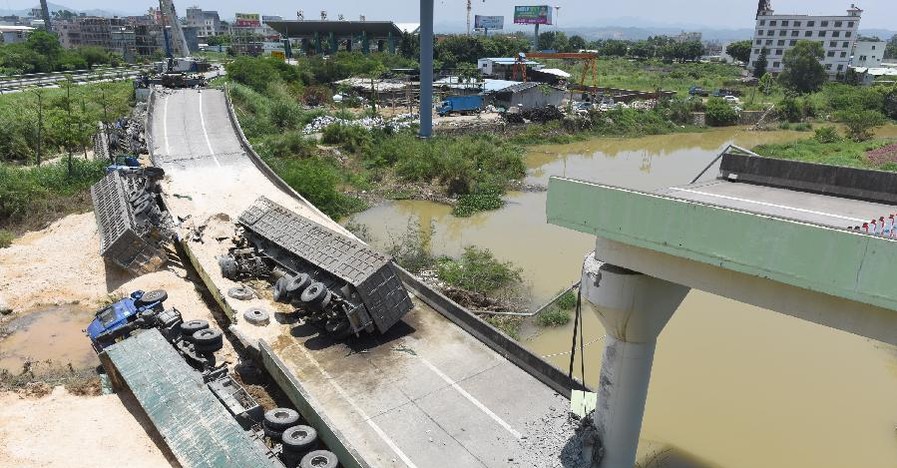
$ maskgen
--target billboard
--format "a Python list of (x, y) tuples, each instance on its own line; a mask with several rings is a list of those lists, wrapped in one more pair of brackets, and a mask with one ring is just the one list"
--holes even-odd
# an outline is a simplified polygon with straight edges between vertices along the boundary
[(514, 6), (514, 24), (533, 24), (552, 25), (552, 7), (545, 5), (539, 6)]
[(475, 15), (475, 29), (499, 30), (503, 30), (504, 16), (489, 16)]
[(235, 19), (234, 26), (239, 27), (261, 27), (260, 15), (252, 13), (235, 13)]

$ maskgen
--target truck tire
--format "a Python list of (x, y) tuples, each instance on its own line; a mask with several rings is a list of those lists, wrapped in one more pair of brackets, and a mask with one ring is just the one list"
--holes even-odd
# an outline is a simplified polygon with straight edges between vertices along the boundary
[(223, 343), (223, 334), (219, 329), (206, 328), (196, 331), (192, 336), (192, 341), (199, 347), (211, 347), (211, 346)]
[(195, 319), (183, 322), (180, 325), (180, 329), (181, 333), (184, 337), (188, 339), (192, 339), (192, 336), (197, 332), (209, 328), (209, 323), (204, 320)]
[(302, 459), (299, 466), (301, 468), (337, 468), (339, 464), (336, 455), (329, 451), (325, 450), (316, 450), (305, 455)]
[(317, 443), (317, 434), (315, 429), (309, 426), (302, 425), (293, 426), (284, 430), (281, 437), (283, 448), (285, 452), (302, 453), (308, 452), (316, 447)]
[(238, 267), (236, 261), (232, 257), (228, 256), (222, 256), (218, 258), (218, 263), (223, 277), (229, 279), (235, 280), (237, 276), (238, 271)]
[(325, 303), (330, 298), (330, 292), (323, 283), (318, 282), (314, 282), (304, 290), (301, 296), (301, 301), (306, 304), (313, 307), (318, 307)]
[(308, 274), (300, 273), (291, 279), (285, 286), (285, 290), (290, 297), (294, 298), (301, 295), (304, 291), (312, 282)]
[(286, 275), (278, 279), (275, 283), (273, 287), (273, 301), (281, 303), (287, 303), (289, 299), (285, 289), (287, 283), (292, 280), (292, 276)]
[(299, 415), (297, 411), (289, 408), (275, 408), (268, 411), (264, 414), (263, 426), (274, 431), (281, 432), (290, 427), (297, 425), (299, 421)]
[(166, 291), (161, 289), (157, 290), (152, 290), (145, 293), (138, 299), (134, 302), (137, 307), (141, 307), (152, 303), (159, 302), (163, 302), (168, 299), (168, 295)]
[(255, 295), (253, 290), (245, 286), (240, 286), (228, 289), (228, 296), (235, 299), (243, 301), (247, 301), (253, 299)]

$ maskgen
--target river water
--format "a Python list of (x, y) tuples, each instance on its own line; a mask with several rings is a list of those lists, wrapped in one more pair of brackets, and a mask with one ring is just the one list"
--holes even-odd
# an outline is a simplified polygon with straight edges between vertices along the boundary
[[(675, 466), (867, 468), (897, 467), (897, 348), (707, 293), (692, 290), (659, 338), (640, 445), (641, 458), (648, 457), (661, 447), (673, 447), (677, 452), (689, 454), (689, 462)], [(505, 208), (464, 218), (452, 218), (449, 207), (421, 201), (393, 201), (354, 216), (353, 221), (367, 226), (375, 245), (383, 246), (402, 234), (409, 222), (435, 228), (432, 240), (433, 253), (457, 255), (467, 244), (490, 248), (497, 257), (519, 265), (536, 305), (577, 280), (583, 257), (594, 248), (594, 237), (546, 224), (544, 192), (508, 193)], [(750, 146), (810, 137), (806, 132), (750, 132), (728, 129), (695, 134), (668, 135), (629, 139), (599, 139), (570, 144), (537, 146), (527, 154), (528, 182), (546, 185), (550, 175), (566, 176), (644, 190), (689, 183), (727, 144)], [(568, 368), (572, 325), (547, 330), (529, 324), (522, 333), (523, 344), (562, 369)], [(594, 387), (600, 369), (603, 329), (593, 313), (584, 314), (586, 381)], [(705, 177), (716, 176), (714, 168)]]

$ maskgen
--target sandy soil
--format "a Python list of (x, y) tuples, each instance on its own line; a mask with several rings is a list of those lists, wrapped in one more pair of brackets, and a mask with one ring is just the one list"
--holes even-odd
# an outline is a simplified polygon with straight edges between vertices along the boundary
[(61, 387), (57, 387), (50, 395), (39, 399), (25, 398), (15, 393), (0, 393), (0, 466), (11, 467), (120, 467), (125, 459), (128, 467), (152, 467), (171, 466), (164, 455), (117, 395), (106, 395), (94, 397), (82, 397), (69, 394)]

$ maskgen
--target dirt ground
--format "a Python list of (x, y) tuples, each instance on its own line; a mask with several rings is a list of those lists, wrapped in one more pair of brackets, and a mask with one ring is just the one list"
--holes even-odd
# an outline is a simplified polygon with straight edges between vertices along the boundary
[[(0, 297), (14, 309), (12, 315), (0, 317), (0, 323), (40, 310), (41, 305), (77, 303), (98, 307), (138, 289), (164, 289), (170, 294), (165, 306), (178, 308), (186, 319), (206, 319), (215, 327), (220, 327), (185, 269), (174, 260), (163, 270), (135, 278), (113, 266), (107, 266), (99, 255), (99, 238), (93, 213), (66, 216), (42, 231), (30, 232), (15, 240), (10, 248), (0, 249)], [(70, 394), (62, 387), (56, 387), (51, 395), (38, 399), (13, 392), (0, 392), (0, 466), (30, 467), (121, 466), (121, 460), (128, 460), (127, 465), (134, 467), (168, 466), (164, 456), (141, 425), (139, 410), (132, 411), (136, 403), (118, 395), (78, 396)], [(220, 362), (227, 361), (233, 366), (239, 359), (229, 341), (225, 340), (224, 349), (215, 354)], [(88, 338), (79, 335), (85, 347), (89, 347)]]
[(124, 463), (130, 467), (154, 467), (171, 466), (163, 454), (131, 412), (132, 401), (125, 404), (116, 394), (88, 397), (71, 395), (63, 387), (56, 387), (51, 394), (39, 399), (23, 397), (16, 393), (0, 393), (0, 467), (119, 467)]

